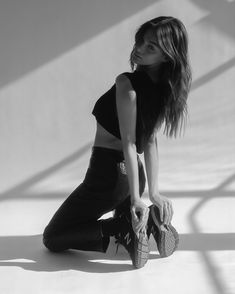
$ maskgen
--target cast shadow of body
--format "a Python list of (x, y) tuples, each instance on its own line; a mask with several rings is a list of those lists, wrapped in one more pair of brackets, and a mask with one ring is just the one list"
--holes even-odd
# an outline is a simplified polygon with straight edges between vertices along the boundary
[[(52, 272), (56, 271), (73, 270), (94, 273), (102, 273), (115, 272), (130, 271), (135, 269), (132, 265), (129, 255), (121, 245), (115, 255), (115, 247), (114, 238), (111, 238), (109, 247), (106, 253), (87, 251), (69, 250), (58, 253), (54, 253), (45, 248), (42, 242), (42, 234), (37, 235), (19, 236), (8, 236), (0, 237), (0, 266), (18, 266), (26, 270)], [(160, 256), (156, 254), (150, 253), (149, 259), (160, 258)], [(151, 248), (155, 245), (151, 243)], [(23, 258), (27, 261), (22, 261)]]
[[(19, 236), (4, 236), (0, 237), (0, 266), (17, 266), (26, 270), (52, 272), (69, 270), (73, 270), (94, 273), (103, 273), (129, 271), (134, 270), (127, 252), (122, 246), (119, 246), (118, 254), (115, 254), (115, 247), (114, 238), (111, 238), (110, 244), (106, 253), (87, 251), (69, 250), (58, 253), (54, 253), (45, 248), (42, 242), (42, 234), (37, 235)], [(235, 233), (207, 234), (200, 233), (198, 234), (180, 234), (180, 241), (178, 249), (173, 255), (168, 257), (170, 264), (172, 261), (172, 257), (177, 259), (177, 251), (197, 251), (204, 252), (212, 250), (235, 250)], [(150, 251), (149, 260), (156, 259), (160, 259), (160, 254), (156, 254), (157, 250), (156, 244), (151, 235), (150, 240)]]

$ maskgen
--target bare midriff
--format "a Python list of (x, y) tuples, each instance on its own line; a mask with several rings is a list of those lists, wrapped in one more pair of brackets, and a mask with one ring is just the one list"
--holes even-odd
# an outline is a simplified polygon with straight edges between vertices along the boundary
[(121, 140), (117, 138), (110, 133), (106, 130), (97, 122), (96, 134), (95, 137), (94, 146), (96, 146), (108, 148), (117, 150), (122, 151), (122, 144)]

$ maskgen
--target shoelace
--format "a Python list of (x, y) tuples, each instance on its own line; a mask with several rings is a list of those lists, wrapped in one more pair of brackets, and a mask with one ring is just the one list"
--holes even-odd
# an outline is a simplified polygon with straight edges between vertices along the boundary
[(121, 236), (119, 232), (117, 236), (115, 236), (116, 240), (115, 239), (115, 244), (117, 244), (116, 249), (116, 251), (115, 256), (117, 254), (120, 244), (122, 244), (121, 240), (120, 242)]
[[(120, 241), (120, 239), (118, 239), (119, 235), (115, 241), (115, 244), (117, 244), (116, 249), (115, 256), (117, 254), (120, 244), (122, 244)], [(147, 237), (147, 234), (146, 235)]]
[(125, 247), (123, 243), (120, 241), (121, 239), (120, 233), (119, 235), (117, 235), (115, 242), (116, 245), (117, 243), (116, 249), (116, 253), (114, 254), (117, 254), (120, 244), (124, 246)]

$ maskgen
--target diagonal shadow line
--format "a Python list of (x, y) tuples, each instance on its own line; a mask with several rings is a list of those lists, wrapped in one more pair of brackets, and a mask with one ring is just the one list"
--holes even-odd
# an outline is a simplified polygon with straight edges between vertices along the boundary
[(219, 66), (217, 68), (202, 76), (193, 82), (192, 85), (191, 90), (194, 90), (202, 86), (207, 83), (221, 74), (222, 74), (227, 70), (234, 66), (235, 64), (235, 57), (234, 57), (231, 59)]
[[(216, 190), (219, 191), (217, 190), (223, 189), (227, 186), (234, 181), (235, 181), (235, 172), (233, 175), (229, 176), (227, 180), (224, 180), (221, 184), (217, 186)], [(234, 194), (233, 195), (234, 197)]]
[(230, 37), (235, 38), (234, 23), (235, 4), (233, 0), (232, 1), (208, 0), (207, 1), (203, 0), (191, 0), (194, 4), (204, 10), (206, 9), (206, 10), (210, 12), (210, 13), (195, 23), (205, 23), (206, 25), (211, 24), (218, 30), (222, 31), (222, 32)]
[(82, 156), (91, 148), (93, 142), (89, 142), (91, 143), (88, 143), (82, 147), (80, 149), (69, 156), (43, 171), (42, 171), (30, 178), (10, 189), (1, 194), (0, 195), (0, 201), (9, 197), (10, 198), (14, 195), (18, 195), (23, 192), (34, 184), (45, 178), (54, 172), (60, 169), (81, 157)]
[(149, 7), (156, 4), (159, 0), (148, 0), (144, 1), (138, 0), (121, 0), (117, 1), (113, 0), (99, 0), (95, 1), (91, 0), (69, 1), (58, 0), (56, 1), (40, 1), (21, 0), (17, 1), (0, 1), (0, 16), (1, 22), (0, 33), (1, 43), (0, 62), (1, 66), (0, 75), (0, 88), (10, 84), (42, 66), (84, 43), (123, 21)]

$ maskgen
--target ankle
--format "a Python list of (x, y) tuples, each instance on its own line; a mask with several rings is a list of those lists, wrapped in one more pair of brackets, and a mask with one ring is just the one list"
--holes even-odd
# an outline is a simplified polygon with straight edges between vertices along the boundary
[(112, 218), (104, 219), (100, 220), (101, 226), (101, 232), (103, 237), (107, 237), (114, 236), (118, 233), (119, 229), (119, 220), (120, 219), (111, 217)]

